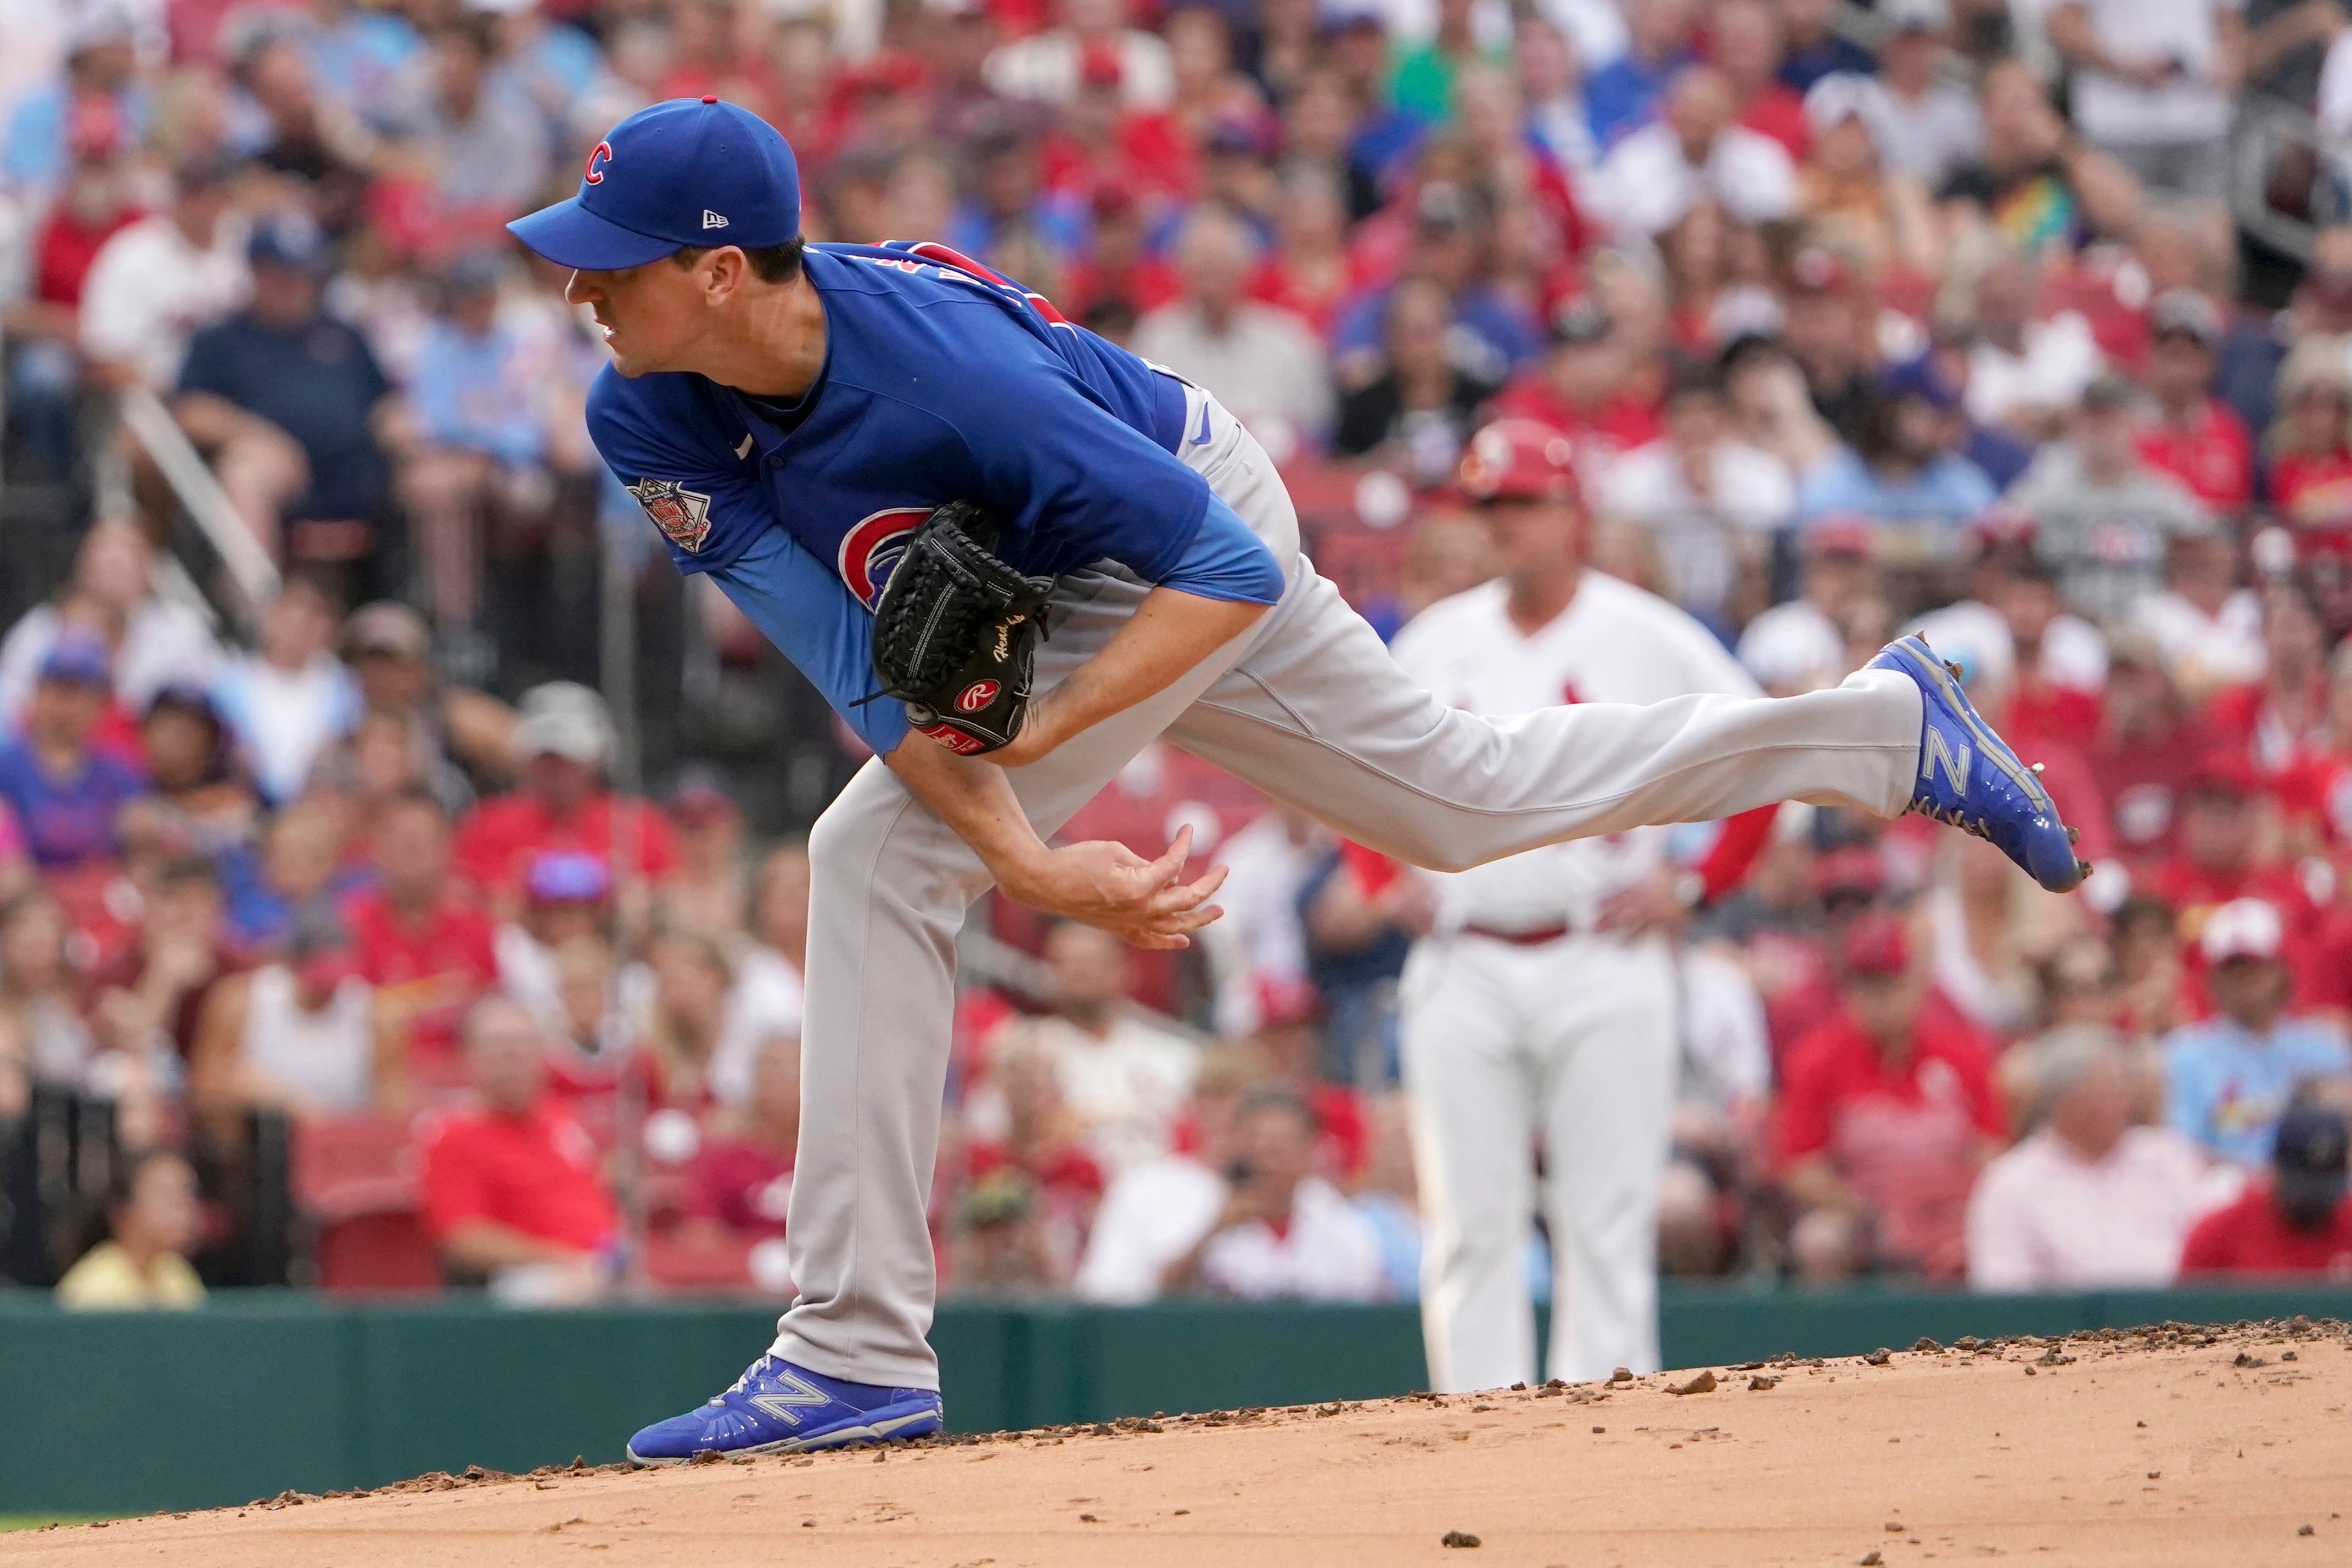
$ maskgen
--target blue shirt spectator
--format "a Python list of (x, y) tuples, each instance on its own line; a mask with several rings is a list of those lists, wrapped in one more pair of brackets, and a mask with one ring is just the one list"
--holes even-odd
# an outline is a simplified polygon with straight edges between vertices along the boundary
[(2352, 1053), (2334, 1030), (2304, 1019), (2284, 1019), (2261, 1034), (2231, 1017), (2220, 1016), (2176, 1030), (2164, 1042), (2168, 1121), (2175, 1129), (2217, 1155), (2253, 1168), (2268, 1161), (2276, 1124), (2297, 1086), (2306, 1080), (2342, 1074), (2352, 1068)]
[(1998, 491), (2004, 492), (2030, 466), (2038, 450), (2032, 444), (2003, 429), (1970, 422), (1958, 454), (1981, 470)]
[(540, 413), (530, 346), (519, 333), (497, 321), (497, 274), (495, 259), (478, 253), (453, 261), (447, 279), (452, 298), (449, 314), (431, 323), (424, 336), (409, 392), (417, 423), (425, 438), (436, 444), (481, 452), (511, 467), (537, 466), (546, 454), (547, 432)]
[(1583, 89), (1586, 112), (1595, 143), (1604, 151), (1617, 140), (1652, 120), (1670, 78), (1694, 58), (1686, 51), (1677, 50), (1654, 62), (1633, 50), (1588, 78)]
[(2275, 905), (2261, 898), (2240, 898), (2222, 904), (2209, 915), (2198, 941), (2214, 1017), (2174, 1031), (2165, 1041), (2168, 1119), (2175, 1129), (2211, 1152), (2252, 1169), (2270, 1161), (2278, 1119), (2303, 1082), (2352, 1071), (2352, 1051), (2336, 1030), (2284, 1016), (2295, 978), (2284, 956), (2284, 925)]
[(0, 744), (0, 802), (13, 812), (34, 863), (46, 871), (69, 870), (114, 857), (119, 846), (117, 818), (123, 804), (145, 791), (145, 779), (132, 763), (92, 747), (93, 736), (109, 703), (111, 688), (108, 656), (103, 645), (82, 632), (62, 634), (45, 659), (25, 715), (23, 735)]
[(310, 0), (309, 18), (297, 37), (320, 94), (380, 130), (389, 126), (402, 77), (424, 46), (422, 39), (405, 18), (390, 10), (361, 9), (344, 0)]
[(258, 229), (251, 245), (256, 301), (248, 310), (196, 334), (181, 371), (181, 397), (207, 394), (278, 426), (301, 447), (310, 464), (310, 488), (287, 510), (289, 517), (370, 521), (379, 514), (388, 487), (386, 466), (370, 422), (376, 404), (394, 390), (360, 332), (320, 312), (320, 270), (327, 257), (316, 232), (286, 217)]
[(1898, 473), (1873, 467), (1850, 447), (1841, 447), (1808, 472), (1799, 486), (1797, 510), (1801, 523), (1831, 515), (1860, 516), (1874, 522), (1958, 527), (1997, 500), (1999, 490), (1979, 466), (1957, 454), (1943, 454), (1920, 469)]
[[(1467, 334), (1476, 362), (1457, 364), (1457, 369), (1476, 380), (1498, 384), (1537, 358), (1545, 347), (1538, 328), (1520, 308), (1492, 288), (1479, 284), (1452, 296), (1456, 334)], [(1342, 307), (1330, 332), (1334, 356), (1376, 357), (1383, 346), (1392, 286), (1361, 293)]]

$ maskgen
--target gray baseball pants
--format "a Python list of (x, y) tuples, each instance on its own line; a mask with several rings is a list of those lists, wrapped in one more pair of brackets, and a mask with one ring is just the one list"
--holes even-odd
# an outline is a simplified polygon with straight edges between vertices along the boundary
[[(1784, 799), (1811, 800), (1892, 816), (1908, 803), (1918, 757), (1923, 700), (1901, 674), (1863, 671), (1834, 689), (1781, 700), (1696, 695), (1649, 706), (1580, 705), (1495, 720), (1444, 707), (1403, 677), (1380, 639), (1298, 552), (1297, 517), (1271, 461), (1223, 408), (1194, 390), (1185, 428), (1210, 432), (1181, 455), (1275, 550), (1289, 575), (1285, 597), (1261, 622), (1158, 694), (1008, 775), (1039, 834), (1051, 835), (1157, 735), (1369, 847), (1429, 869), (1460, 869), (1549, 842), (1652, 824), (1715, 820)], [(872, 1385), (937, 1387), (937, 1360), (927, 1342), (937, 1287), (927, 1215), (950, 1046), (956, 934), (991, 879), (975, 854), (877, 759), (857, 773), (815, 825), (803, 1059), (803, 1112), (786, 1237), (797, 1299), (782, 1319), (772, 1353), (824, 1375)], [(1041, 689), (1065, 677), (1117, 633), (1149, 588), (1109, 562), (1060, 581), (1037, 668)]]

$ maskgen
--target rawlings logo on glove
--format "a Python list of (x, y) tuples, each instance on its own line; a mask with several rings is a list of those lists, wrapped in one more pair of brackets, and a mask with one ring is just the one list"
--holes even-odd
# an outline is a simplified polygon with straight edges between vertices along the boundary
[(1043, 613), (1053, 588), (1051, 579), (1024, 577), (994, 556), (997, 525), (977, 504), (958, 501), (935, 507), (911, 535), (875, 602), (872, 657), (883, 692), (904, 702), (914, 728), (960, 754), (976, 755), (1000, 748), (1018, 736), (1029, 703), (1035, 644), (1045, 634)]

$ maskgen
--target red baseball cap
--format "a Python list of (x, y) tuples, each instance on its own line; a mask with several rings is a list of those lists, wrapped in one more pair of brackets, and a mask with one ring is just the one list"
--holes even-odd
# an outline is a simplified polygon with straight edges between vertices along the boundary
[(1460, 462), (1456, 477), (1458, 488), (1474, 502), (1512, 498), (1580, 504), (1580, 492), (1574, 468), (1573, 444), (1565, 433), (1542, 422), (1526, 418), (1503, 418), (1486, 426), (1473, 436)]
[(2217, 794), (2244, 799), (2263, 793), (2264, 784), (2251, 759), (2239, 751), (2225, 748), (2213, 751), (2200, 760), (2188, 780), (2187, 792), (2192, 795)]
[(1871, 557), (1875, 551), (1875, 531), (1868, 518), (1853, 514), (1827, 515), (1804, 528), (1801, 538), (1802, 553), (1807, 556), (1846, 555)]
[(1909, 967), (1911, 948), (1904, 919), (1886, 911), (1872, 911), (1858, 917), (1847, 929), (1840, 946), (1844, 967), (1849, 975), (1891, 976), (1903, 974)]

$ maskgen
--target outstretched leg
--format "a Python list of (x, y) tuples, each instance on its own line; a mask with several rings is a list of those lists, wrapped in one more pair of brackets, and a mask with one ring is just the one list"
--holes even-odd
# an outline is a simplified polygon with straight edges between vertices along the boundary
[(1864, 670), (1833, 689), (1782, 699), (1693, 695), (1645, 706), (1589, 703), (1496, 720), (1446, 707), (1402, 674), (1374, 632), (1318, 576), (1297, 584), (1246, 654), (1168, 730), (1170, 740), (1329, 824), (1357, 841), (1428, 869), (1458, 870), (1554, 841), (1658, 823), (1710, 821), (1785, 799), (1809, 800), (1895, 816), (1910, 802), (1920, 755), (1923, 709), (1920, 685), (1898, 671)]

